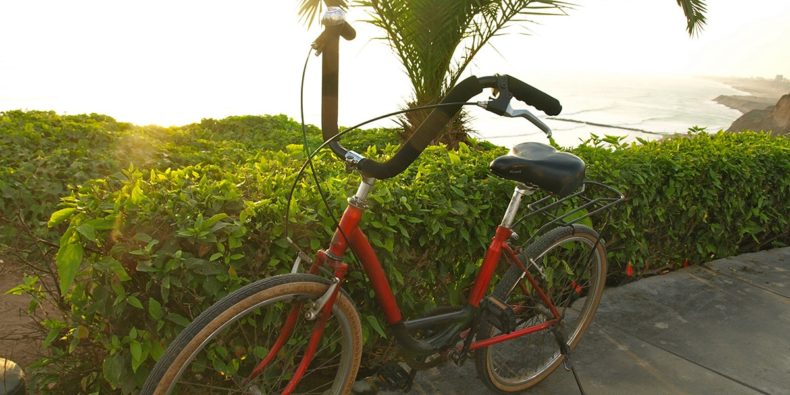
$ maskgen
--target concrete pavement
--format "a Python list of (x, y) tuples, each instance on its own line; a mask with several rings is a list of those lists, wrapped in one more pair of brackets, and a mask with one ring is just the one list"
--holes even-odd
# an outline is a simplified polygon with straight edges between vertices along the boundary
[[(574, 354), (576, 368), (587, 394), (790, 394), (790, 248), (782, 248), (713, 261), (707, 264), (641, 280), (627, 285), (606, 290), (594, 322)], [(449, 363), (441, 367), (419, 372), (411, 394), (492, 394), (476, 376), (473, 362), (467, 362), (462, 368)], [(571, 373), (558, 369), (553, 375), (526, 393), (531, 394), (579, 394)]]

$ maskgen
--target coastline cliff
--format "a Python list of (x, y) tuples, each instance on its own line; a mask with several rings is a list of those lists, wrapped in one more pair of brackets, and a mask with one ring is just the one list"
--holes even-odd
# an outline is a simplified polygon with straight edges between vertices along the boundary
[(775, 79), (743, 78), (712, 78), (717, 81), (729, 85), (738, 90), (748, 93), (750, 95), (723, 95), (718, 97), (713, 100), (744, 114), (734, 122), (727, 131), (736, 132), (744, 130), (770, 130), (778, 134), (790, 134), (790, 80), (778, 75)]
[(756, 130), (773, 131), (775, 135), (790, 135), (790, 92), (780, 98), (776, 105), (761, 109), (753, 110), (746, 113), (736, 120), (727, 131), (734, 132), (738, 132), (744, 130)]
[(773, 106), (776, 102), (776, 98), (763, 97), (759, 96), (737, 95), (722, 95), (715, 98), (714, 101), (736, 110), (737, 110), (744, 114), (754, 110), (763, 110), (768, 107)]

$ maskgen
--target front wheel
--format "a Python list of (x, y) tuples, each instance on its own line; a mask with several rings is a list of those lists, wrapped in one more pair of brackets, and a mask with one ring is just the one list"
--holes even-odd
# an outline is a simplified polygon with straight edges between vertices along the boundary
[[(571, 349), (575, 347), (590, 324), (600, 301), (606, 278), (606, 254), (603, 242), (595, 231), (585, 226), (573, 225), (553, 229), (528, 246), (520, 258), (539, 285), (555, 305), (562, 319), (559, 328)], [(508, 393), (522, 391), (535, 385), (552, 373), (563, 361), (557, 341), (551, 330), (543, 330), (477, 350), (475, 357), (477, 370), (482, 380), (493, 390)], [(525, 277), (523, 270), (512, 264), (495, 288), (493, 295), (508, 305), (515, 312), (517, 329), (533, 326), (552, 319), (552, 315)], [(479, 340), (495, 336), (501, 333), (492, 325), (483, 321), (477, 335)]]
[[(199, 316), (178, 335), (157, 363), (144, 384), (141, 394), (225, 394), (230, 393), (253, 394), (280, 394), (288, 383), (301, 360), (315, 322), (306, 319), (305, 307), (322, 296), (329, 287), (330, 281), (317, 276), (305, 274), (288, 274), (264, 279), (243, 287), (220, 300)], [(349, 393), (359, 367), (362, 349), (361, 325), (357, 311), (350, 300), (341, 291), (337, 298), (314, 357), (294, 393), (303, 394), (334, 394)], [(256, 369), (267, 356), (282, 332), (289, 314), (296, 320), (291, 335), (285, 339), (285, 343), (263, 370)]]

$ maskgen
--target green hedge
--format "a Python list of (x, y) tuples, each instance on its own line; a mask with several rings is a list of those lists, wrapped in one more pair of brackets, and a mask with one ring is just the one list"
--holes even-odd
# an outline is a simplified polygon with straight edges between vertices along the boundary
[(790, 163), (790, 139), (752, 132), (734, 134), (723, 132), (714, 134), (692, 132), (684, 136), (626, 146), (609, 137), (612, 146), (596, 138), (573, 151), (588, 162), (588, 177), (616, 186), (626, 193), (627, 201), (616, 209), (616, 214), (604, 233), (607, 237), (610, 257), (620, 268), (631, 262), (636, 272), (649, 274), (688, 264), (697, 264), (740, 253), (790, 244)]
[[(40, 239), (55, 245), (60, 235), (47, 229), (46, 223), (62, 197), (76, 186), (89, 180), (102, 178), (110, 182), (122, 179), (122, 170), (132, 166), (139, 169), (166, 169), (198, 164), (221, 164), (246, 162), (258, 152), (273, 150), (284, 150), (287, 144), (302, 143), (301, 126), (284, 115), (268, 116), (237, 116), (219, 120), (209, 119), (179, 128), (165, 128), (154, 126), (141, 127), (115, 121), (110, 117), (98, 114), (65, 116), (49, 111), (17, 111), (0, 112), (0, 201), (0, 252), (8, 259), (35, 262), (46, 261), (48, 256), (55, 253), (47, 243), (36, 245)], [(395, 134), (385, 129), (366, 132), (367, 137), (374, 133), (373, 143), (381, 147), (395, 141)], [(308, 126), (309, 144), (315, 148), (321, 141), (320, 134), (314, 126)], [(355, 137), (350, 144), (361, 144), (359, 138)], [(116, 183), (110, 188), (119, 188)]]
[(50, 239), (58, 236), (49, 233), (44, 225), (61, 198), (69, 193), (68, 183), (76, 184), (95, 178), (109, 175), (118, 165), (112, 147), (118, 135), (131, 125), (117, 123), (109, 117), (93, 114), (62, 117), (50, 112), (32, 112), (12, 111), (0, 114), (0, 206), (0, 251), (27, 259), (37, 237)]
[[(171, 338), (194, 316), (226, 293), (256, 278), (289, 271), (293, 255), (282, 235), (285, 196), (303, 156), (300, 141), (298, 125), (283, 117), (239, 117), (218, 121), (208, 120), (176, 130), (160, 130), (134, 135), (148, 144), (151, 160), (134, 168), (118, 167), (111, 175), (81, 184), (51, 217), (50, 224), (61, 235), (56, 262), (67, 310), (64, 319), (46, 321), (49, 331), (46, 342), (53, 355), (37, 366), (37, 386), (55, 392), (73, 392), (78, 385), (86, 392), (116, 390), (133, 393)], [(574, 151), (588, 162), (588, 176), (624, 190), (628, 200), (594, 222), (609, 242), (612, 281), (619, 282), (628, 262), (641, 274), (752, 250), (790, 244), (788, 218), (790, 195), (790, 140), (759, 133), (721, 134), (696, 134), (626, 147), (613, 138), (591, 140)], [(489, 175), (486, 164), (506, 150), (482, 144), (453, 151), (433, 146), (403, 176), (377, 184), (363, 226), (381, 258), (406, 317), (426, 312), (436, 306), (461, 301), (511, 194), (512, 184)], [(324, 247), (333, 227), (313, 186), (303, 179), (291, 212), (292, 237), (305, 248)], [(361, 312), (368, 356), (373, 359), (382, 344), (383, 317), (374, 310), (372, 293), (358, 267), (351, 275), (349, 289)], [(316, 163), (335, 216), (356, 187), (357, 178), (344, 172), (335, 159), (320, 155)], [(370, 156), (392, 154), (391, 133), (377, 130)], [(19, 290), (36, 293), (39, 285), (32, 276)], [(283, 130), (260, 139), (255, 128)], [(530, 234), (528, 229), (516, 229), (522, 235)]]

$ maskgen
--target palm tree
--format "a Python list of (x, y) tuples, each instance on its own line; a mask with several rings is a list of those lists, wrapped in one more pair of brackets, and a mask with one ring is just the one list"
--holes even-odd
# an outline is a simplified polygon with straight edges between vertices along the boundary
[[(365, 0), (358, 2), (371, 9), (371, 23), (385, 31), (388, 42), (400, 59), (414, 89), (413, 101), (407, 104), (411, 107), (438, 102), (457, 82), (462, 73), (483, 46), (510, 23), (528, 16), (555, 14), (563, 13), (567, 3), (555, 0), (408, 0), (390, 1)], [(463, 114), (441, 134), (440, 141), (453, 146), (467, 137)], [(405, 138), (427, 117), (427, 111), (410, 112), (403, 121)]]
[[(572, 4), (559, 0), (356, 0), (356, 4), (369, 8), (371, 18), (368, 22), (382, 29), (390, 46), (400, 59), (413, 85), (413, 100), (407, 104), (412, 107), (438, 102), (457, 81), (462, 73), (482, 47), (511, 23), (523, 22), (532, 17), (546, 15), (562, 15)], [(706, 0), (676, 0), (687, 18), (687, 29), (690, 35), (696, 34), (705, 22)], [(463, 113), (441, 134), (440, 141), (453, 146), (467, 137)], [(321, 0), (301, 0), (300, 15), (309, 22), (315, 19), (321, 7)], [(404, 137), (408, 137), (427, 115), (427, 112), (411, 112), (402, 120), (404, 125)], [(326, 0), (327, 5), (347, 7), (347, 0)]]

